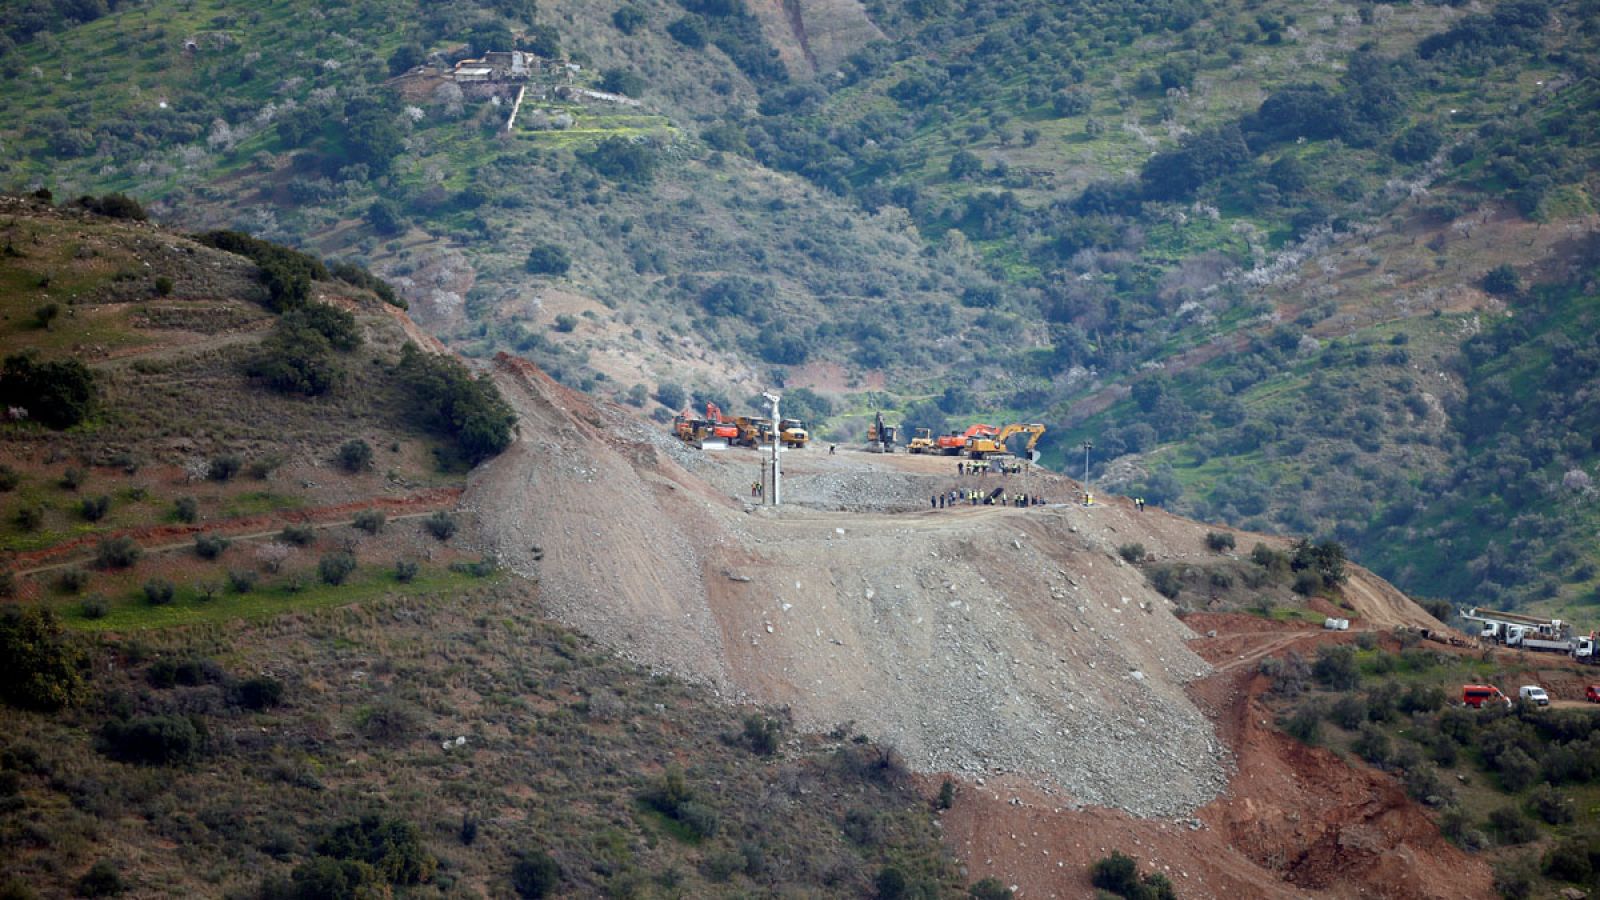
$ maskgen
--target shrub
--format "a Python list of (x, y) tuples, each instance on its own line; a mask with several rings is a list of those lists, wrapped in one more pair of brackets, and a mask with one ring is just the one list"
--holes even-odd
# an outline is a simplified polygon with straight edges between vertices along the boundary
[(1355, 661), (1354, 649), (1346, 645), (1320, 647), (1318, 651), (1317, 659), (1313, 666), (1312, 673), (1316, 680), (1333, 690), (1344, 691), (1352, 690), (1359, 685), (1360, 673)]
[(77, 491), (87, 479), (87, 473), (84, 469), (76, 467), (68, 467), (64, 472), (59, 484), (64, 490)]
[(192, 687), (219, 682), (224, 679), (224, 674), (219, 666), (210, 660), (192, 658), (183, 660), (163, 659), (152, 664), (146, 673), (146, 678), (152, 687), (166, 689), (180, 685)]
[(555, 860), (542, 850), (523, 853), (513, 867), (511, 878), (513, 888), (520, 897), (535, 900), (551, 895), (560, 883), (560, 870)]
[(456, 532), (458, 527), (454, 518), (447, 512), (439, 510), (424, 520), (424, 528), (431, 535), (441, 541), (448, 541)]
[(1137, 861), (1115, 849), (1110, 855), (1095, 862), (1091, 868), (1091, 881), (1094, 886), (1122, 897), (1136, 896), (1141, 889), (1137, 874)]
[(750, 749), (758, 755), (770, 756), (776, 753), (782, 733), (782, 724), (779, 720), (756, 714), (751, 714), (745, 718), (743, 736)]
[(45, 514), (42, 506), (37, 504), (27, 504), (18, 509), (15, 518), (16, 523), (23, 531), (33, 532), (42, 526)]
[(18, 472), (9, 466), (4, 465), (0, 465), (0, 492), (10, 492), (16, 488), (20, 481), (20, 476)]
[(145, 582), (143, 589), (143, 594), (147, 602), (151, 605), (164, 605), (172, 602), (175, 597), (175, 586), (171, 581), (160, 578), (153, 578)]
[(1146, 555), (1146, 549), (1142, 543), (1129, 543), (1119, 546), (1118, 552), (1122, 559), (1133, 564), (1142, 561)]
[(227, 577), (228, 588), (235, 593), (242, 594), (251, 592), (254, 588), (257, 578), (256, 572), (245, 569), (229, 570)]
[(614, 26), (624, 34), (631, 36), (641, 27), (647, 23), (648, 17), (644, 10), (637, 6), (629, 4), (622, 7), (613, 13), (612, 20)]
[(1507, 806), (1492, 811), (1488, 818), (1488, 825), (1499, 835), (1500, 843), (1508, 845), (1527, 843), (1538, 837), (1538, 830), (1534, 823), (1527, 819), (1517, 807)]
[(1208, 532), (1205, 537), (1206, 547), (1214, 552), (1222, 552), (1226, 550), (1232, 550), (1236, 548), (1236, 539), (1232, 533), (1224, 532)]
[(556, 317), (553, 326), (554, 330), (563, 333), (569, 333), (575, 330), (577, 323), (577, 319), (573, 316), (569, 314), (561, 314)]
[(197, 537), (195, 543), (195, 550), (198, 556), (206, 560), (215, 560), (230, 546), (231, 541), (221, 536), (202, 534)]
[(1530, 803), (1535, 814), (1543, 821), (1551, 825), (1560, 825), (1572, 822), (1575, 816), (1572, 800), (1563, 792), (1546, 783), (1538, 785), (1530, 794)]
[(72, 594), (77, 594), (89, 583), (90, 577), (89, 573), (76, 567), (69, 567), (61, 572), (57, 580), (57, 586), (63, 593)]
[(531, 248), (524, 267), (529, 273), (537, 275), (554, 275), (559, 276), (567, 274), (571, 266), (570, 256), (565, 249), (557, 245), (546, 243), (538, 243)]
[(128, 887), (116, 865), (109, 860), (102, 859), (95, 862), (91, 867), (76, 883), (76, 896), (91, 898), (113, 896), (118, 895), (126, 891)]
[(316, 539), (316, 531), (314, 527), (308, 524), (287, 525), (279, 534), (279, 539), (287, 544), (303, 547), (311, 545)]
[(416, 562), (409, 560), (401, 559), (396, 561), (395, 566), (394, 574), (397, 581), (403, 583), (409, 583), (415, 579), (419, 572), (419, 566)]
[(343, 584), (357, 568), (357, 563), (354, 557), (348, 553), (339, 552), (326, 555), (319, 560), (318, 569), (319, 576), (324, 583), (335, 586)]
[(1590, 850), (1585, 840), (1581, 837), (1575, 837), (1561, 842), (1549, 850), (1544, 858), (1542, 867), (1545, 874), (1551, 878), (1563, 881), (1584, 884), (1591, 880), (1594, 870)]
[(55, 612), (42, 608), (8, 608), (0, 612), (0, 699), (11, 706), (41, 711), (54, 711), (78, 702), (86, 693), (87, 655), (75, 638), (65, 632)]
[(357, 725), (362, 734), (372, 740), (384, 743), (400, 743), (411, 739), (420, 728), (422, 723), (421, 715), (416, 708), (402, 701), (386, 698), (362, 710), (357, 717)]
[(97, 198), (87, 195), (80, 197), (74, 204), (86, 210), (105, 217), (143, 221), (147, 219), (147, 215), (139, 202), (135, 199), (120, 193), (109, 193)]
[(81, 608), (81, 614), (87, 620), (96, 620), (101, 619), (108, 615), (110, 611), (109, 605), (103, 597), (97, 596), (91, 596), (83, 601)]
[(1011, 900), (1015, 894), (999, 879), (992, 876), (981, 879), (970, 886), (968, 890), (969, 897), (973, 900)]
[(259, 710), (281, 705), (284, 689), (282, 683), (272, 677), (261, 676), (240, 682), (231, 688), (230, 695), (234, 703), (246, 709)]
[(949, 778), (945, 778), (941, 785), (940, 791), (936, 803), (937, 809), (950, 809), (953, 805), (956, 793), (955, 783)]
[(1322, 710), (1317, 703), (1308, 703), (1296, 709), (1283, 725), (1286, 733), (1305, 744), (1316, 744), (1321, 737)]
[(1250, 554), (1250, 558), (1253, 563), (1274, 574), (1283, 573), (1289, 571), (1290, 565), (1288, 556), (1261, 543), (1257, 543), (1253, 547)]
[(177, 520), (186, 523), (194, 523), (198, 517), (198, 503), (195, 497), (178, 497), (174, 505), (174, 515)]
[(1353, 694), (1344, 694), (1334, 701), (1330, 709), (1329, 719), (1344, 730), (1354, 730), (1367, 720), (1367, 706), (1365, 701), (1361, 696)]
[(211, 480), (222, 482), (228, 481), (239, 472), (243, 464), (239, 456), (232, 454), (221, 454), (210, 459), (207, 474)]
[(377, 535), (383, 531), (386, 523), (386, 517), (382, 511), (369, 509), (359, 512), (354, 516), (353, 523), (354, 527), (373, 535)]
[(338, 463), (346, 472), (354, 474), (365, 470), (370, 466), (373, 454), (371, 446), (364, 439), (354, 439), (343, 444), (338, 453)]
[(166, 297), (171, 295), (175, 287), (174, 280), (168, 276), (158, 276), (154, 282), (154, 288), (157, 296)]
[(0, 370), (0, 405), (25, 409), (30, 418), (60, 431), (82, 421), (92, 413), (98, 392), (93, 372), (81, 362), (74, 360), (39, 363), (30, 353), (7, 356)]
[(96, 566), (102, 569), (121, 569), (130, 567), (135, 564), (142, 555), (142, 551), (132, 539), (125, 537), (111, 537), (103, 539), (98, 544), (96, 554)]
[(192, 762), (200, 756), (204, 745), (204, 733), (195, 720), (179, 715), (157, 715), (136, 718), (128, 721), (110, 721), (101, 730), (101, 748), (108, 756), (126, 762), (151, 765), (171, 765)]
[(1520, 277), (1515, 268), (1508, 264), (1502, 264), (1490, 270), (1484, 275), (1480, 283), (1483, 290), (1487, 293), (1497, 296), (1513, 296), (1519, 293), (1522, 289)]
[(1360, 733), (1352, 744), (1352, 750), (1369, 763), (1381, 767), (1389, 763), (1393, 754), (1392, 744), (1387, 734), (1371, 724), (1362, 725)]

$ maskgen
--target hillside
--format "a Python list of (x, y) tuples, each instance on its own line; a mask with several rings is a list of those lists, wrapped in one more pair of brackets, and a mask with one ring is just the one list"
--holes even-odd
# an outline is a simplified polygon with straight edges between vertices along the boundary
[[(446, 358), (417, 359), (402, 349), (418, 331), (401, 312), (350, 281), (309, 279), (306, 297), (276, 311), (271, 275), (298, 258), (234, 238), (199, 237), (260, 253), (260, 262), (136, 221), (9, 196), (0, 202), (8, 250), (0, 265), (8, 350), (34, 354), (9, 356), (0, 384), (15, 415), (0, 428), (0, 587), (0, 835), (8, 849), (0, 873), (6, 896), (224, 896), (489, 895), (795, 892), (809, 896), (861, 896), (882, 876), (946, 897), (965, 883), (938, 839), (924, 794), (894, 754), (846, 727), (828, 737), (796, 731), (782, 709), (720, 704), (704, 690), (636, 667), (548, 617), (537, 584), (504, 571), (458, 535), (471, 443), (427, 415), (430, 399), (450, 390), (458, 415), (473, 409)], [(274, 342), (288, 329), (343, 322), (333, 378), (319, 395), (275, 387)], [(34, 393), (18, 373), (79, 376), (92, 386), (81, 405)], [(47, 413), (78, 415), (65, 429), (42, 422)]]
[[(218, 3), (159, 1), (62, 11), (31, 2), (4, 16), (0, 77), (26, 87), (0, 99), (8, 184), (70, 196), (118, 189), (144, 199), (161, 219), (194, 228), (231, 227), (361, 264), (395, 283), (423, 327), (471, 357), (507, 350), (530, 357), (565, 384), (666, 417), (692, 398), (735, 409), (767, 382), (815, 389), (814, 424), (839, 437), (860, 435), (864, 412), (885, 407), (909, 429), (1011, 418), (1049, 423), (1045, 459), (1058, 465), (1090, 438), (1112, 482), (1184, 513), (1265, 530), (1335, 537), (1411, 590), (1571, 610), (1596, 589), (1588, 518), (1548, 512), (1509, 565), (1491, 539), (1516, 512), (1477, 524), (1435, 497), (1471, 480), (1484, 455), (1465, 446), (1463, 342), (1517, 307), (1520, 295), (1482, 289), (1486, 275), (1576, 302), (1592, 268), (1593, 4), (1454, 5), (1093, 3), (1047, 9), (996, 0), (799, 0), (782, 4), (649, 0), (619, 4), (323, 4), (278, 0), (242, 14)], [(516, 46), (547, 60), (508, 130), (517, 84), (455, 83), (452, 64)], [(1595, 473), (1593, 452), (1521, 453), (1544, 482)], [(1539, 431), (1531, 400), (1547, 385), (1520, 382), (1502, 431)], [(1473, 548), (1466, 561), (1444, 552), (1441, 538)]]

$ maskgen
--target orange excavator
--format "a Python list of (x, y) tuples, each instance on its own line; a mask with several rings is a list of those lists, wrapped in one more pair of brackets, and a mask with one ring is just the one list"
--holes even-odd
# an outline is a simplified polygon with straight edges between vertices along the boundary
[(1000, 429), (986, 424), (974, 424), (963, 433), (953, 432), (940, 436), (934, 440), (935, 447), (938, 453), (949, 456), (960, 455), (966, 451), (968, 441), (976, 437), (992, 437), (998, 434)]

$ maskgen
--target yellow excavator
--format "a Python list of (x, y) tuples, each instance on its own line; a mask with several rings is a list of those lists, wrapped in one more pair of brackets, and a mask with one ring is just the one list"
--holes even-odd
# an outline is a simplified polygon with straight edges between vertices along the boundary
[(1022, 455), (1031, 459), (1037, 445), (1045, 430), (1045, 426), (1037, 423), (1027, 424), (1015, 423), (1006, 425), (993, 435), (979, 434), (967, 439), (965, 446), (965, 455), (971, 459), (980, 460), (990, 456), (1009, 454), (1008, 442), (1011, 437), (1020, 434), (1030, 435)]

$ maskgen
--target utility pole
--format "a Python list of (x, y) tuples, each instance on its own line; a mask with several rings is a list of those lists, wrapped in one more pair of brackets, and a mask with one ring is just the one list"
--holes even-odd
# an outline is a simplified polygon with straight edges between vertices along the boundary
[(772, 437), (772, 444), (771, 467), (772, 471), (771, 494), (771, 505), (776, 506), (781, 504), (780, 452), (781, 438), (781, 420), (779, 414), (779, 406), (780, 396), (769, 392), (763, 392), (762, 396), (771, 403)]
[(1085, 440), (1081, 445), (1084, 451), (1084, 473), (1083, 484), (1086, 497), (1089, 496), (1089, 453), (1093, 446), (1092, 442)]

